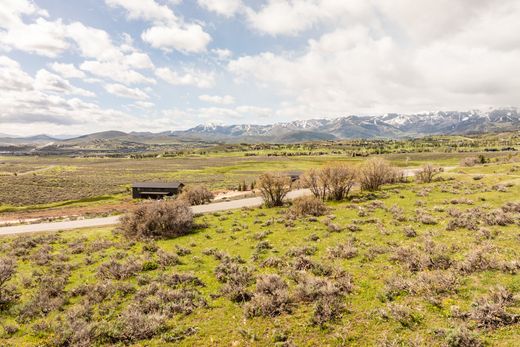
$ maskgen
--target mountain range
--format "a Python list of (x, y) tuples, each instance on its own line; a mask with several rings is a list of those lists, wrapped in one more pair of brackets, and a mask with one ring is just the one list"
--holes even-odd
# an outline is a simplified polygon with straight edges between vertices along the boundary
[(9, 145), (70, 146), (109, 143), (123, 148), (126, 144), (167, 144), (194, 141), (235, 143), (240, 142), (261, 142), (284, 143), (325, 140), (356, 139), (373, 139), (377, 138), (396, 139), (420, 137), (435, 135), (462, 135), (491, 132), (512, 131), (520, 130), (520, 113), (517, 108), (502, 108), (485, 111), (465, 111), (437, 112), (414, 114), (401, 114), (393, 113), (380, 116), (360, 116), (354, 115), (329, 119), (319, 119), (303, 120), (265, 125), (246, 124), (236, 125), (225, 125), (207, 124), (181, 131), (165, 131), (160, 133), (107, 131), (66, 139), (42, 135), (27, 137), (10, 137), (6, 135), (0, 135), (0, 144)]

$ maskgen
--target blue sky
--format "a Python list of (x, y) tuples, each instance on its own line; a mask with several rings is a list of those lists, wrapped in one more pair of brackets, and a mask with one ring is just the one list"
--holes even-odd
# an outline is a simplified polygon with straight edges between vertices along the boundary
[(429, 1), (424, 0), (79, 0), (0, 0), (0, 132), (18, 135), (48, 134), (79, 134), (113, 129), (127, 131), (159, 131), (188, 128), (203, 123), (263, 123), (358, 114), (410, 113), (441, 110), (463, 110), (517, 105), (520, 95), (520, 25), (520, 3), (515, 0), (494, 1), (490, 0)]

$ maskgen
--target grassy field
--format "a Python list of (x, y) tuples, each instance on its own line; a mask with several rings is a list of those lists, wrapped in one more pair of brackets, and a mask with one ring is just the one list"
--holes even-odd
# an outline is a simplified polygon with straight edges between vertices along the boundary
[[(54, 208), (86, 206), (120, 202), (129, 199), (129, 187), (133, 181), (162, 181), (179, 180), (187, 184), (204, 184), (213, 189), (235, 189), (241, 182), (252, 183), (264, 171), (302, 171), (314, 167), (319, 167), (330, 161), (340, 161), (359, 162), (364, 159), (360, 157), (352, 157), (340, 154), (286, 156), (269, 156), (260, 149), (257, 157), (246, 156), (246, 152), (223, 153), (223, 152), (194, 155), (183, 157), (160, 157), (136, 159), (126, 158), (78, 158), (56, 157), (0, 157), (0, 213)], [(432, 161), (440, 165), (447, 166), (458, 165), (462, 158), (479, 155), (479, 153), (398, 153), (382, 155), (398, 166), (418, 166)], [(483, 153), (486, 158), (505, 157), (504, 153)]]
[[(128, 240), (110, 228), (6, 238), (0, 239), (0, 256), (16, 260), (17, 274), (7, 284), (18, 294), (12, 305), (2, 306), (0, 344), (8, 346), (75, 345), (202, 346), (475, 346), (478, 342), (491, 346), (517, 346), (520, 336), (520, 174), (516, 163), (461, 168), (442, 175), (442, 180), (428, 184), (408, 183), (388, 186), (376, 194), (355, 192), (353, 200), (329, 204), (330, 212), (324, 217), (289, 219), (285, 208), (242, 210), (198, 217), (197, 222), (203, 226), (190, 235), (170, 240), (138, 242)], [(203, 158), (184, 159), (192, 163), (191, 174), (225, 177), (268, 169), (307, 168), (321, 163), (322, 158), (298, 158), (293, 161), (261, 161), (241, 158), (211, 165)], [(168, 160), (136, 161), (128, 171), (144, 173), (152, 161), (158, 163), (150, 178), (169, 173), (179, 178)], [(226, 271), (237, 272), (245, 282), (244, 292), (253, 300), (233, 302)], [(286, 284), (280, 297), (262, 295), (259, 282), (268, 274), (274, 274)], [(120, 161), (95, 159), (83, 168), (81, 159), (64, 173), (78, 173), (97, 165), (102, 170), (121, 170)], [(255, 314), (254, 306), (274, 297), (279, 301), (269, 317)], [(461, 157), (443, 157), (442, 164), (457, 164)], [(407, 164), (422, 162), (433, 158), (413, 157)], [(42, 159), (27, 168), (49, 165)], [(402, 165), (403, 156), (390, 158)]]

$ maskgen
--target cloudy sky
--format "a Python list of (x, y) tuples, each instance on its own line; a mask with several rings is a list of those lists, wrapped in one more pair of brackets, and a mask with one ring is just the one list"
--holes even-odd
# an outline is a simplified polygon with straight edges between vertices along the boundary
[(20, 135), (40, 134), (76, 134), (113, 129), (127, 131), (159, 131), (188, 128), (203, 123), (270, 123), (289, 120), (361, 114), (407, 113), (440, 110), (459, 110), (520, 105), (520, 1), (516, 0), (76, 0), (0, 0), (0, 133)]

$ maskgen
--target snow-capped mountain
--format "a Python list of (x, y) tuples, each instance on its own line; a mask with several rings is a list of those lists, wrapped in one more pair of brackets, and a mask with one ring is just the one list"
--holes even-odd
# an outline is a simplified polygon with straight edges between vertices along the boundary
[(348, 116), (331, 119), (318, 119), (304, 120), (268, 125), (254, 125), (250, 124), (234, 125), (221, 125), (211, 124), (201, 125), (185, 131), (172, 132), (172, 136), (196, 138), (207, 140), (240, 141), (272, 141), (289, 142), (311, 140), (322, 140), (362, 138), (401, 138), (434, 135), (467, 134), (472, 133), (520, 130), (520, 114), (517, 108), (504, 108), (485, 111), (476, 110), (463, 112), (458, 111), (411, 114), (388, 114), (381, 116)]

